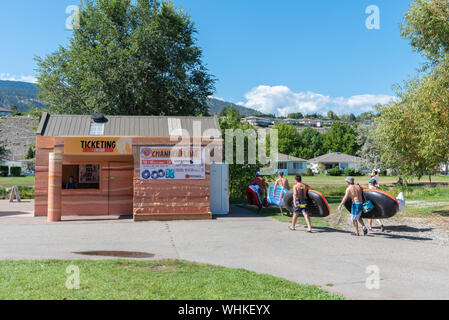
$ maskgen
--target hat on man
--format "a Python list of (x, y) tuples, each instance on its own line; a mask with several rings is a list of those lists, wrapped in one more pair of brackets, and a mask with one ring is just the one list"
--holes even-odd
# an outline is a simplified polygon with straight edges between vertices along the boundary
[(354, 184), (354, 178), (352, 177), (347, 177), (345, 180), (345, 182), (352, 184)]

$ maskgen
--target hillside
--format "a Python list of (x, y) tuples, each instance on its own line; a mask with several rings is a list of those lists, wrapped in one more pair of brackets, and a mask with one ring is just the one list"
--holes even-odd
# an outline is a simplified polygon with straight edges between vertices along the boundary
[(45, 105), (37, 99), (38, 90), (36, 86), (32, 83), (9, 81), (0, 81), (0, 108), (9, 109), (13, 105), (18, 107), (19, 111), (23, 112), (28, 110), (30, 105), (38, 107), (42, 107)]
[[(0, 108), (4, 108), (9, 109), (13, 105), (17, 106), (20, 112), (26, 112), (29, 108), (29, 104), (41, 108), (45, 105), (37, 99), (38, 90), (35, 84), (23, 82), (7, 81), (0, 81)], [(242, 115), (261, 114), (258, 111), (240, 106), (217, 99), (211, 98), (207, 100), (211, 115), (212, 114), (218, 114), (226, 107), (233, 105)]]

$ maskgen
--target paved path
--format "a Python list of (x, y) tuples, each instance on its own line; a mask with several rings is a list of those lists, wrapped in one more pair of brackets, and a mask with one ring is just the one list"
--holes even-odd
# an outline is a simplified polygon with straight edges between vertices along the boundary
[[(237, 268), (242, 268), (285, 278), (300, 283), (318, 285), (330, 291), (342, 294), (349, 298), (360, 299), (449, 299), (449, 251), (447, 246), (440, 246), (420, 240), (373, 236), (355, 238), (344, 232), (328, 229), (317, 229), (315, 233), (309, 235), (301, 228), (294, 232), (288, 231), (288, 224), (257, 216), (243, 209), (233, 208), (234, 216), (206, 221), (149, 222), (141, 223), (118, 219), (97, 221), (81, 217), (54, 224), (47, 224), (45, 218), (34, 218), (27, 214), (6, 215), (4, 203), (0, 202), (0, 259), (44, 259), (51, 258), (64, 259), (95, 258), (80, 256), (73, 252), (100, 250), (140, 251), (155, 254), (155, 259), (176, 258)], [(367, 271), (368, 266), (378, 266), (380, 273), (380, 290), (370, 290), (366, 288)]]

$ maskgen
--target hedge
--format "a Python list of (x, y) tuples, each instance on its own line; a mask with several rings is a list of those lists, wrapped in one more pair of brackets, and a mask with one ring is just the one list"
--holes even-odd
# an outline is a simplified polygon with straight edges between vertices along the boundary
[[(18, 188), (21, 199), (34, 199), (35, 192), (34, 187), (26, 186), (18, 186)], [(6, 189), (7, 188), (1, 187), (0, 188), (0, 199), (8, 199), (8, 198), (10, 194), (11, 188), (8, 188), (9, 194)]]
[(14, 177), (20, 177), (22, 172), (22, 168), (20, 167), (11, 167), (10, 170), (10, 175)]
[(328, 175), (333, 176), (340, 176), (344, 173), (343, 172), (339, 167), (334, 167), (336, 168), (329, 169), (327, 172)]
[(7, 176), (8, 176), (9, 169), (8, 166), (0, 166), (0, 176), (6, 177)]

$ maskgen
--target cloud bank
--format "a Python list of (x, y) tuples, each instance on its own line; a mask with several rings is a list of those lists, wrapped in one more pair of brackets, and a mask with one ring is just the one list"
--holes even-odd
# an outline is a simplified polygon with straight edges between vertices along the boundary
[(238, 104), (246, 107), (251, 108), (266, 114), (275, 114), (278, 116), (286, 116), (291, 113), (300, 112), (304, 114), (311, 113), (317, 113), (326, 114), (330, 109), (338, 114), (346, 114), (351, 113), (358, 114), (368, 111), (372, 111), (375, 104), (384, 104), (396, 99), (395, 97), (387, 95), (375, 95), (371, 94), (357, 95), (346, 98), (344, 97), (332, 97), (312, 92), (300, 92), (296, 93), (286, 86), (265, 86), (261, 85), (251, 90), (245, 94), (246, 102), (239, 102)]
[(14, 75), (12, 75), (9, 73), (0, 73), (0, 80), (7, 81), (20, 81), (24, 82), (35, 83), (37, 82), (37, 78), (33, 76), (25, 75), (18, 76)]

